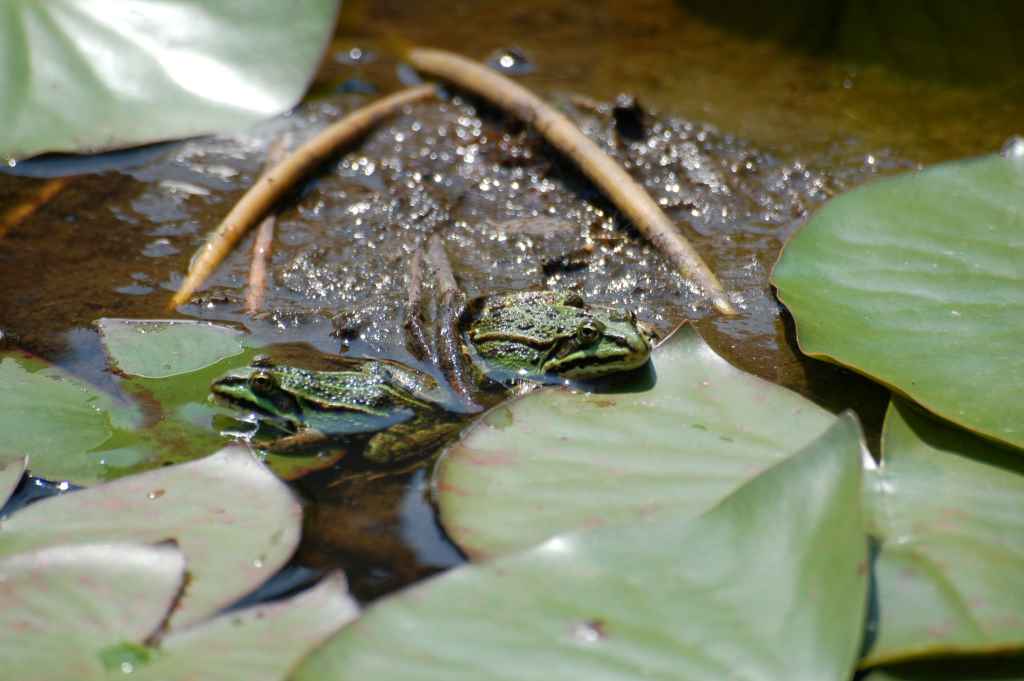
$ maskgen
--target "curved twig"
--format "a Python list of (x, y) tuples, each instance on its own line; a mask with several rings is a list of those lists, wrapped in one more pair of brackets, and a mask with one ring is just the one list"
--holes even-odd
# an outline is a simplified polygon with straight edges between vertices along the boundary
[(397, 92), (351, 113), (327, 128), (260, 177), (232, 209), (195, 255), (187, 276), (171, 300), (170, 307), (175, 307), (187, 301), (192, 294), (218, 266), (241, 236), (254, 224), (308, 172), (322, 163), (341, 146), (364, 134), (381, 120), (407, 105), (431, 97), (435, 92), (434, 85), (422, 85)]
[(549, 143), (576, 162), (581, 169), (633, 223), (635, 227), (665, 255), (685, 277), (697, 285), (721, 313), (731, 315), (736, 314), (719, 281), (692, 246), (641, 186), (612, 159), (580, 131), (570, 120), (523, 87), (482, 65), (446, 51), (413, 47), (405, 56), (416, 69), (449, 81), (484, 98), (537, 128)]

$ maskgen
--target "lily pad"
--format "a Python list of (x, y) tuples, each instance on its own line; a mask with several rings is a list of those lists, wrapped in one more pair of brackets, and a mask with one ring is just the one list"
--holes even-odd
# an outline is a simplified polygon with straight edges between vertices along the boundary
[(178, 594), (183, 582), (185, 565), (182, 553), (172, 546), (149, 546), (129, 544), (84, 544), (48, 547), (0, 560), (0, 657), (3, 661), (5, 677), (13, 679), (74, 679), (82, 681), (105, 678), (109, 660), (104, 652), (127, 644), (137, 646), (157, 631)]
[(872, 530), (883, 542), (875, 567), (879, 613), (876, 637), (863, 662), (867, 666), (928, 655), (986, 652), (1024, 648), (1024, 500), (1024, 465), (1019, 454), (920, 413), (912, 404), (897, 400), (889, 407), (883, 433), (883, 459), (881, 467), (869, 473), (867, 484)]
[(333, 27), (338, 0), (297, 0), (285, 3), (250, 0), (222, 3), (198, 0), (167, 2), (98, 3), (93, 0), (8, 0), (0, 6), (0, 41), (6, 57), (0, 61), (0, 118), (0, 156), (23, 157), (47, 151), (92, 151), (235, 129), (282, 112), (296, 103), (311, 79)]
[(832, 415), (794, 393), (736, 369), (712, 351), (692, 328), (683, 327), (655, 351), (652, 362), (657, 374), (654, 388), (640, 393), (580, 394), (558, 389), (544, 389), (492, 410), (444, 454), (434, 479), (443, 524), (447, 532), (469, 556), (481, 558), (526, 548), (560, 532), (630, 520), (671, 507), (678, 517), (697, 517), (752, 477), (811, 442), (835, 422)]
[(27, 457), (20, 455), (15, 455), (0, 453), (0, 509), (2, 509), (7, 501), (13, 493), (20, 481), (27, 466)]
[(258, 586), (290, 559), (301, 534), (301, 507), (291, 491), (244, 448), (230, 447), (198, 461), (148, 472), (70, 494), (40, 501), (6, 519), (0, 528), (0, 555), (9, 555), (45, 546), (103, 541), (176, 542), (187, 557), (190, 576), (189, 585), (171, 619), (172, 627), (182, 627), (205, 618)]
[(0, 356), (0, 444), (6, 450), (25, 454), (30, 457), (32, 474), (55, 480), (69, 480), (77, 484), (91, 484), (106, 477), (102, 457), (93, 451), (111, 438), (116, 430), (111, 418), (129, 420), (128, 410), (91, 386), (39, 361), (12, 355)]
[(847, 415), (805, 450), (753, 480), (702, 517), (689, 521), (670, 510), (647, 522), (558, 536), (528, 551), (458, 568), (371, 606), (360, 619), (314, 653), (293, 677), (298, 681), (333, 679), (526, 680), (560, 678), (589, 680), (711, 678), (848, 680), (857, 654), (865, 607), (867, 546), (862, 526), (860, 440), (855, 420)]
[(125, 374), (148, 378), (163, 378), (200, 370), (243, 352), (243, 333), (235, 329), (200, 321), (104, 319), (96, 321), (106, 349), (114, 367)]
[(946, 419), (991, 438), (1024, 448), (1024, 403), (1019, 394), (1024, 381), (1024, 357), (1019, 340), (1024, 336), (1024, 163), (1024, 154), (1009, 153), (932, 167), (921, 172), (878, 181), (832, 200), (787, 244), (772, 276), (780, 298), (794, 315), (801, 349), (809, 355), (830, 359), (860, 371), (906, 395)]
[(162, 681), (190, 681), (197, 678), (206, 681), (283, 681), (305, 656), (321, 642), (357, 616), (359, 606), (349, 597), (344, 577), (339, 573), (324, 579), (316, 586), (286, 600), (229, 613), (165, 637), (146, 663), (135, 667), (132, 679)]

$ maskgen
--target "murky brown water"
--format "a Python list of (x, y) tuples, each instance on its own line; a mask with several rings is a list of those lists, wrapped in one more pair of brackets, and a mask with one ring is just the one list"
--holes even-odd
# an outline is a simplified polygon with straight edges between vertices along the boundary
[[(241, 322), (266, 342), (306, 342), (320, 351), (392, 357), (411, 362), (401, 335), (410, 255), (432, 234), (442, 234), (460, 282), (470, 295), (533, 287), (573, 287), (595, 302), (629, 306), (664, 333), (681, 319), (692, 319), (711, 346), (742, 368), (806, 394), (831, 409), (856, 408), (870, 429), (877, 429), (886, 393), (861, 378), (795, 353), (791, 325), (772, 295), (766, 278), (782, 243), (823, 200), (879, 174), (996, 149), (1019, 126), (1020, 96), (1002, 87), (982, 89), (915, 80), (879, 66), (857, 67), (699, 18), (708, 14), (694, 3), (650, 0), (626, 3), (455, 2), (451, 3), (347, 2), (338, 35), (316, 81), (316, 96), (293, 113), (236, 135), (179, 142), (134, 168), (75, 177), (56, 197), (0, 240), (0, 326), (3, 345), (35, 352), (101, 385), (111, 385), (91, 322), (98, 317), (160, 317), (196, 246), (258, 174), (270, 141), (288, 133), (294, 145), (339, 115), (398, 85), (401, 72), (379, 36), (442, 47), (482, 59), (516, 47), (526, 61), (512, 59), (524, 82), (561, 107), (644, 184), (716, 270), (742, 312), (730, 320), (712, 315), (663, 261), (576, 172), (529, 129), (466, 97), (418, 105), (374, 131), (364, 142), (307, 182), (281, 212), (266, 314), (251, 319), (241, 312), (251, 242), (246, 242), (220, 269), (200, 299), (170, 315)], [(311, 503), (300, 561), (317, 566), (340, 565), (348, 570), (358, 595), (371, 597), (459, 560), (438, 531), (424, 499), (425, 472), (347, 479), (326, 471), (298, 483)], [(34, 196), (46, 181), (0, 176), (0, 210)], [(610, 104), (620, 92), (636, 96), (644, 114), (616, 113)]]

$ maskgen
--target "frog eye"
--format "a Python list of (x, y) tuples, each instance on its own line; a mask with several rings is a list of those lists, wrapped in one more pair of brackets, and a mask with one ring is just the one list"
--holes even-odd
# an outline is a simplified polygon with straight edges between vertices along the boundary
[(255, 368), (269, 368), (273, 366), (272, 358), (268, 355), (258, 355), (253, 358), (251, 362), (251, 366)]
[(582, 343), (589, 344), (596, 342), (600, 337), (604, 330), (604, 325), (595, 320), (590, 320), (583, 323), (577, 330), (577, 337)]
[(253, 373), (249, 380), (249, 384), (254, 393), (261, 394), (265, 394), (274, 390), (277, 386), (276, 380), (270, 372), (262, 371), (258, 371)]
[(582, 308), (584, 307), (584, 301), (582, 297), (579, 293), (571, 292), (566, 294), (562, 301), (564, 305), (573, 307)]

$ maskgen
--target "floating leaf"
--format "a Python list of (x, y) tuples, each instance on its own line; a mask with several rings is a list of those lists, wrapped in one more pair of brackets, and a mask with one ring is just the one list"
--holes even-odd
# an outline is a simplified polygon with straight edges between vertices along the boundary
[(471, 556), (480, 558), (525, 548), (559, 532), (633, 519), (671, 506), (679, 517), (697, 517), (756, 474), (809, 443), (834, 422), (833, 416), (798, 395), (736, 369), (714, 353), (690, 327), (683, 327), (653, 354), (657, 382), (651, 390), (637, 393), (584, 395), (556, 389), (541, 390), (491, 411), (445, 453), (435, 478), (442, 522), (450, 536)]
[(2, 509), (16, 488), (22, 477), (27, 466), (27, 457), (20, 455), (13, 455), (0, 453), (0, 509)]
[(236, 329), (198, 321), (105, 319), (96, 321), (105, 347), (114, 367), (126, 374), (148, 378), (161, 378), (197, 371), (243, 352), (242, 332)]
[(455, 569), (372, 606), (357, 623), (345, 629), (306, 660), (293, 679), (300, 681), (331, 679), (515, 680), (552, 679), (678, 679), (683, 678), (806, 679), (848, 681), (858, 650), (866, 597), (866, 543), (862, 527), (859, 427), (848, 415), (801, 453), (761, 475), (700, 518), (686, 521), (671, 511), (645, 523), (558, 536), (529, 551)]
[(6, 519), (0, 529), (0, 554), (8, 555), (44, 546), (102, 541), (177, 542), (188, 561), (190, 576), (189, 586), (170, 622), (176, 628), (197, 622), (252, 590), (288, 561), (299, 540), (301, 529), (301, 507), (289, 489), (242, 447), (229, 447), (218, 453), (195, 462), (159, 469), (74, 493), (40, 501)]
[(0, 355), (0, 438), (0, 445), (7, 451), (23, 453), (30, 457), (32, 474), (56, 480), (69, 480), (77, 484), (90, 484), (103, 479), (106, 470), (101, 456), (93, 451), (115, 434), (110, 417), (125, 418), (128, 410), (115, 404), (110, 398), (87, 384), (41, 362), (20, 357)]
[(357, 616), (358, 607), (348, 594), (344, 578), (340, 573), (325, 578), (316, 586), (289, 599), (229, 613), (165, 637), (146, 665), (136, 668), (132, 679), (160, 681), (283, 681), (303, 657), (330, 635)]
[(0, 41), (6, 57), (0, 63), (0, 118), (0, 156), (22, 157), (46, 151), (90, 151), (234, 129), (277, 114), (292, 106), (304, 92), (333, 28), (338, 0), (297, 0), (285, 3), (254, 0), (226, 3), (193, 0), (98, 3), (93, 0), (8, 0), (0, 6)]
[(894, 401), (887, 414), (883, 435), (883, 465), (868, 475), (868, 486), (874, 533), (883, 541), (875, 568), (879, 614), (877, 636), (863, 663), (870, 665), (913, 657), (958, 652), (981, 652), (1024, 647), (1024, 504), (1024, 464), (1018, 454), (936, 420), (903, 401)]
[(992, 438), (1024, 448), (1024, 401), (1019, 396), (1024, 380), (1024, 358), (1020, 340), (1024, 335), (1024, 164), (1024, 154), (1009, 154), (937, 166), (915, 173), (876, 182), (829, 201), (787, 245), (772, 275), (780, 297), (795, 317), (800, 345), (804, 352), (852, 367), (900, 391), (944, 418)]
[(183, 555), (173, 546), (148, 546), (128, 544), (84, 544), (43, 548), (0, 560), (0, 653), (5, 679), (105, 679), (113, 650), (139, 644), (156, 632), (182, 587), (185, 565)]

